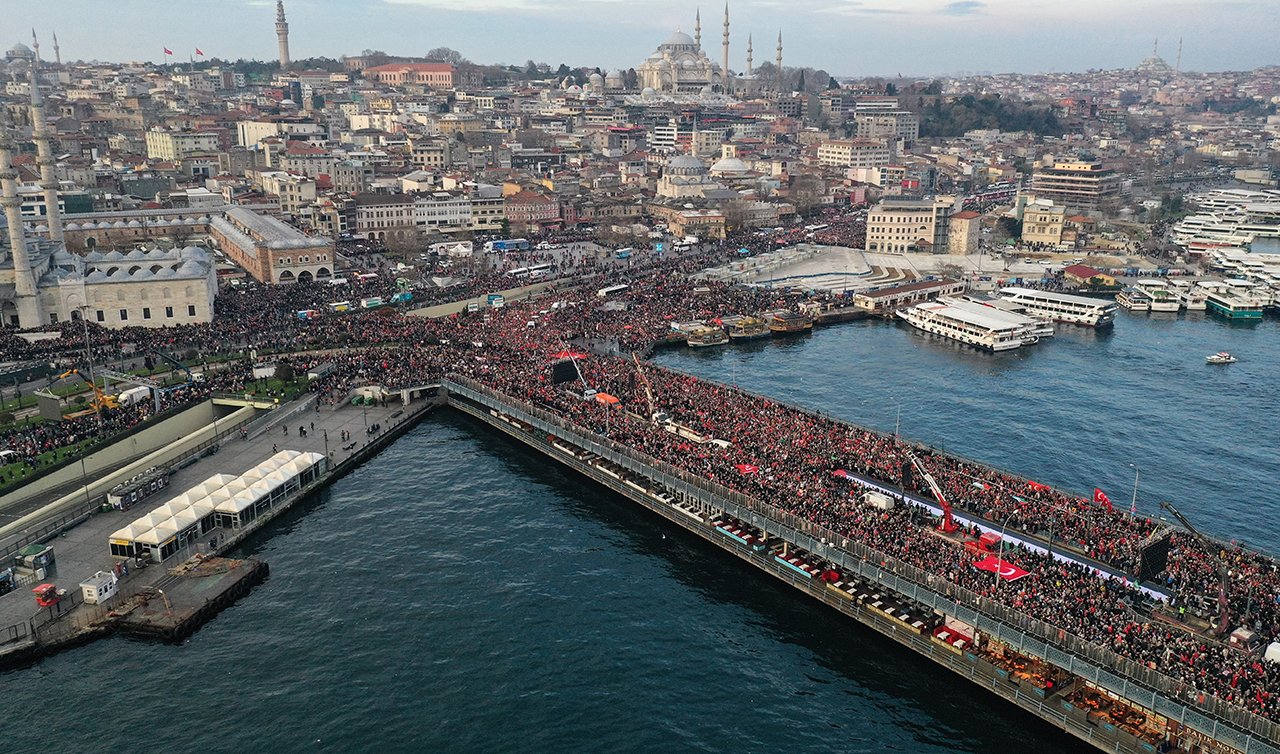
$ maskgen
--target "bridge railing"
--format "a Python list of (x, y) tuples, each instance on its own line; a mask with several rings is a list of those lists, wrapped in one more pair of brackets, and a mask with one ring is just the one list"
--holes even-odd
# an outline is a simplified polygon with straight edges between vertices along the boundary
[[(1270, 742), (1280, 741), (1280, 725), (1237, 705), (1205, 692), (1099, 645), (918, 568), (885, 553), (713, 481), (689, 473), (573, 423), (548, 410), (495, 391), (471, 379), (451, 374), (443, 384), (452, 392), (506, 410), (515, 409), (563, 433), (575, 435), (605, 451), (612, 460), (629, 459), (639, 472), (654, 476), (671, 489), (700, 490), (709, 498), (728, 502), (809, 537), (820, 555), (834, 550), (854, 556), (864, 574), (980, 628), (1008, 644), (1032, 652), (1088, 680), (1134, 700), (1155, 711), (1197, 729), (1250, 754), (1280, 754), (1280, 749)], [(848, 559), (836, 558), (848, 566)]]

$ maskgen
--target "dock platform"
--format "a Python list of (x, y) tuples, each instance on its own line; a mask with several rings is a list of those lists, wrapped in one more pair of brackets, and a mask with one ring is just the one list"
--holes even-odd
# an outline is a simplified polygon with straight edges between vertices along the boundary
[(255, 558), (239, 559), (214, 557), (189, 561), (171, 570), (170, 575), (151, 588), (143, 590), (108, 613), (106, 619), (120, 634), (169, 641), (181, 641), (222, 610), (249, 592), (251, 588), (266, 579), (269, 569), (266, 563)]

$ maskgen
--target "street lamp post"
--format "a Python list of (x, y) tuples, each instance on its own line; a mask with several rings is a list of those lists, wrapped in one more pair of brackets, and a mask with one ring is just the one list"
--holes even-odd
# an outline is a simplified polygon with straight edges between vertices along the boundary
[(1017, 512), (1013, 511), (1005, 519), (1001, 529), (1000, 540), (997, 544), (999, 551), (997, 554), (997, 566), (994, 575), (995, 589), (998, 594), (1003, 566), (1005, 562), (1003, 559), (1004, 543), (1004, 539), (1007, 529), (1008, 524)]
[(1131, 515), (1136, 515), (1136, 498), (1138, 490), (1140, 471), (1139, 467), (1132, 463), (1128, 465), (1135, 470), (1135, 475), (1132, 498), (1131, 501)]

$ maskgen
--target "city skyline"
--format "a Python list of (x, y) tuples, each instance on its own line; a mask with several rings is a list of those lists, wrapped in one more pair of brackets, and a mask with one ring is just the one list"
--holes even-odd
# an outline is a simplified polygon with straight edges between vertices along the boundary
[[(741, 0), (730, 4), (733, 37), (730, 64), (735, 71), (744, 67), (747, 34), (766, 39), (781, 30), (788, 41), (787, 65), (821, 68), (839, 76), (919, 76), (982, 72), (1044, 73), (1132, 67), (1149, 55), (1157, 38), (1161, 56), (1173, 63), (1180, 38), (1183, 44), (1182, 69), (1199, 71), (1246, 70), (1278, 63), (1268, 42), (1280, 25), (1263, 2), (1212, 4), (1198, 0), (1112, 4), (1089, 0), (1069, 6), (989, 0), (908, 0), (895, 4), (825, 0)], [(435, 47), (451, 47), (477, 63), (523, 64), (526, 60), (613, 69), (635, 67), (673, 30), (692, 32), (694, 10), (703, 8), (704, 49), (718, 48), (720, 4), (695, 5), (664, 0), (476, 0), (461, 7), (443, 0), (289, 0), (292, 58), (354, 56), (366, 48), (417, 56)], [(33, 25), (43, 38), (58, 32), (65, 60), (162, 60), (166, 46), (179, 61), (201, 48), (206, 57), (275, 59), (275, 0), (245, 0), (231, 13), (214, 15), (192, 2), (158, 7), (140, 0), (120, 0), (106, 13), (100, 4), (70, 0), (53, 6), (23, 3), (19, 30)], [(1257, 30), (1255, 36), (1240, 38), (1243, 28)]]

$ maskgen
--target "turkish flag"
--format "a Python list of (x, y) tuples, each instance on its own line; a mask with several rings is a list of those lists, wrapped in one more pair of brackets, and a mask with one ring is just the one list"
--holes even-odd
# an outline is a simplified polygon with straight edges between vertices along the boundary
[(1094, 488), (1093, 501), (1096, 504), (1101, 504), (1105, 505), (1108, 511), (1114, 510), (1113, 509), (1112, 503), (1107, 495), (1099, 488)]
[(735, 467), (741, 474), (748, 475), (756, 473), (758, 470), (758, 466), (747, 464), (737, 464)]
[(195, 49), (195, 54), (199, 56), (203, 56), (204, 55), (203, 51), (198, 48)]
[(1020, 568), (996, 556), (992, 555), (973, 564), (975, 568), (997, 574), (1001, 578), (1007, 581), (1015, 581), (1029, 575), (1030, 572)]
[(168, 48), (167, 47), (163, 48), (164, 55), (173, 55), (174, 53)]
[(1052, 488), (1046, 485), (1033, 481), (1028, 481), (1027, 485), (1031, 490), (1036, 491), (1046, 491)]

